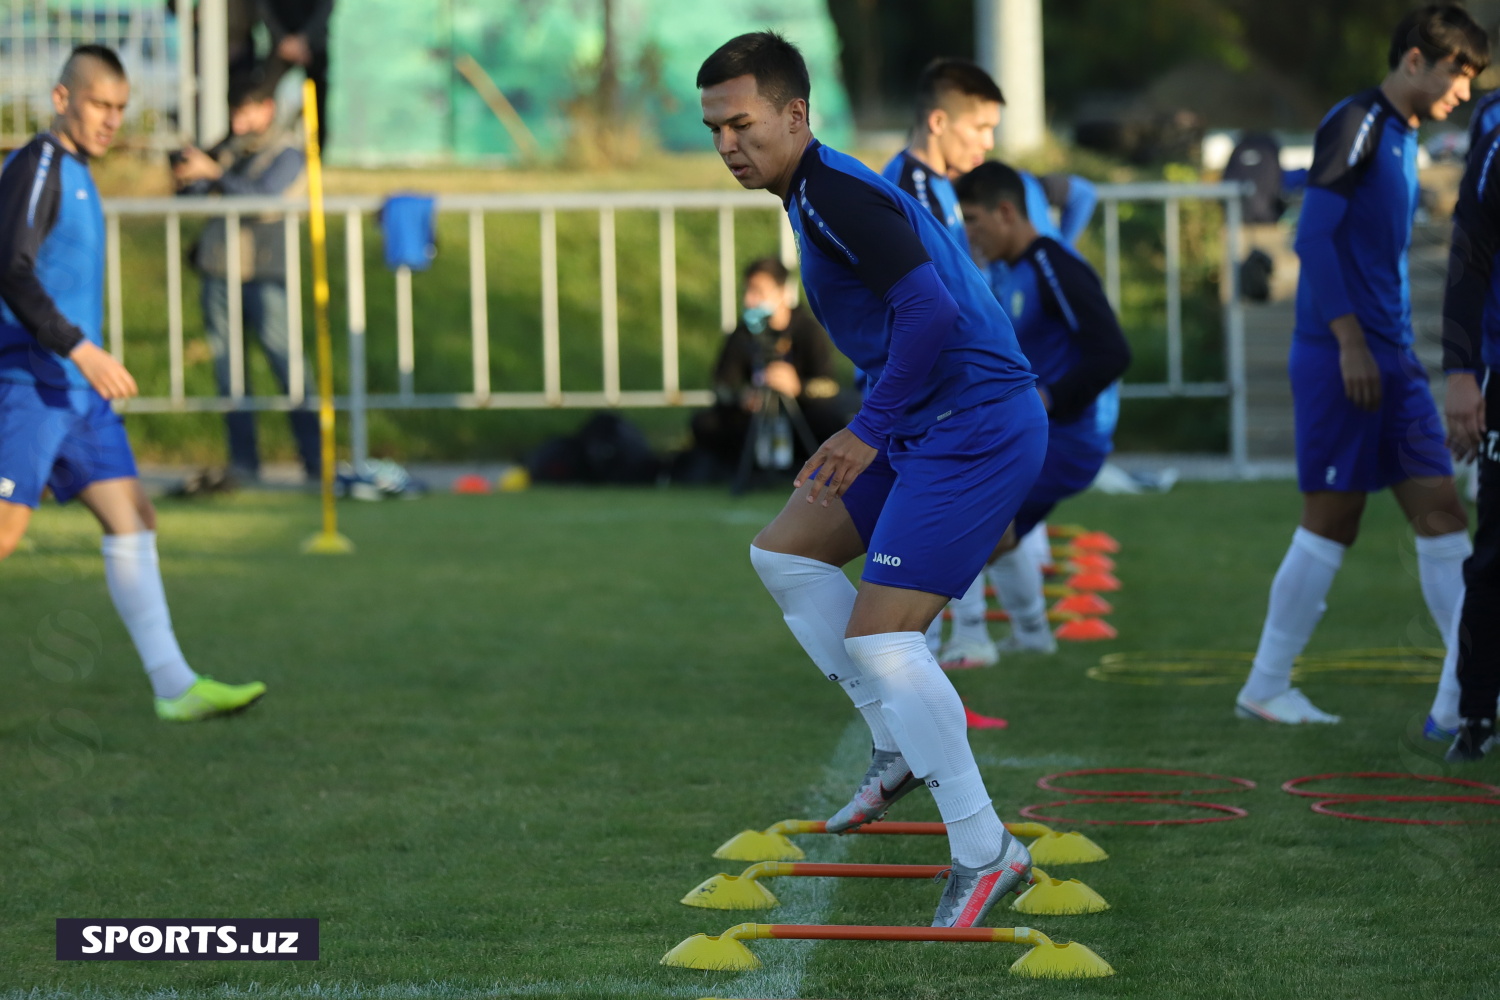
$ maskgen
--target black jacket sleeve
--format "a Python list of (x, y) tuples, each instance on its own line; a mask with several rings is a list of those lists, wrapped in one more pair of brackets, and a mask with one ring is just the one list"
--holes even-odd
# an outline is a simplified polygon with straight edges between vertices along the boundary
[(1314, 143), (1314, 161), (1308, 176), (1308, 185), (1329, 190), (1344, 197), (1349, 196), (1368, 170), (1377, 147), (1382, 117), (1388, 112), (1367, 93), (1351, 98), (1329, 115), (1317, 130)]
[(0, 175), (0, 295), (21, 323), (45, 349), (64, 357), (85, 339), (83, 332), (63, 316), (35, 273), (36, 258), (43, 241), (56, 223), (60, 209), (62, 158), (66, 154), (52, 139), (42, 136), (18, 152)]
[(1500, 251), (1500, 168), (1500, 128), (1489, 133), (1471, 150), (1454, 217), (1447, 286), (1443, 306), (1443, 367), (1446, 372), (1470, 371), (1477, 374), (1483, 370), (1482, 349), (1485, 304), (1492, 281), (1495, 255)]
[(1038, 249), (1034, 259), (1041, 279), (1039, 284), (1050, 309), (1055, 311), (1069, 327), (1080, 358), (1067, 373), (1045, 388), (1051, 400), (1051, 416), (1057, 422), (1066, 423), (1081, 416), (1094, 399), (1124, 373), (1131, 360), (1130, 349), (1097, 276), (1088, 265), (1058, 245), (1052, 249)]

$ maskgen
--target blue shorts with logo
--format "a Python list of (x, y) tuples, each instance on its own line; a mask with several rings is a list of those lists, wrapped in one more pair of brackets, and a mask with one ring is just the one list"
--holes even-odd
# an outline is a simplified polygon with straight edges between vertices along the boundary
[(1047, 518), (1058, 503), (1089, 488), (1112, 451), (1111, 439), (1096, 432), (1093, 427), (1061, 426), (1054, 424), (1051, 428), (1045, 459), (1035, 484), (1024, 500), (1015, 518), (1016, 537), (1022, 537)]
[(94, 389), (58, 389), (32, 384), (0, 381), (0, 500), (37, 508), (44, 488), (50, 486), (57, 500), (65, 504), (93, 482), (138, 475), (122, 419)]
[(1029, 493), (1042, 466), (1047, 447), (1048, 419), (1038, 394), (1030, 387), (1003, 400), (959, 411), (913, 438), (893, 439), (843, 496), (843, 501), (868, 550), (861, 579), (875, 584), (959, 598), (973, 583)]
[(1294, 337), (1288, 367), (1293, 392), (1299, 488), (1304, 493), (1321, 491), (1374, 492), (1415, 477), (1452, 476), (1452, 463), (1444, 442), (1444, 430), (1428, 384), (1428, 374), (1413, 352), (1370, 337), (1370, 349), (1381, 371), (1381, 405), (1373, 412), (1358, 408), (1346, 397), (1337, 342)]

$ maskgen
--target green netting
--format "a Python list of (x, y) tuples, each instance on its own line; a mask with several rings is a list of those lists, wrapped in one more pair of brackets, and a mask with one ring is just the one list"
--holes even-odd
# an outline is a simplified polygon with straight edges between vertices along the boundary
[[(562, 154), (578, 119), (571, 112), (594, 91), (604, 42), (601, 0), (364, 0), (335, 7), (331, 60), (330, 155), (334, 160), (375, 164), (436, 160), (476, 161), (517, 155), (517, 144), (454, 65), (460, 55), (469, 54), (489, 74), (549, 155)], [(819, 135), (834, 144), (846, 142), (852, 130), (847, 98), (838, 70), (838, 39), (824, 2), (809, 0), (615, 0), (615, 17), (622, 117), (640, 125), (648, 138), (673, 151), (709, 149), (697, 104), (694, 77), (703, 58), (734, 34), (767, 27), (782, 30), (805, 51), (813, 81), (813, 123)]]

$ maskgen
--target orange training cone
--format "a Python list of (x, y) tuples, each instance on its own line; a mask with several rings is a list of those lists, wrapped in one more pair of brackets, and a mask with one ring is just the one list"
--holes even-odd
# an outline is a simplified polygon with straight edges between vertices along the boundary
[(1105, 599), (1094, 593), (1079, 593), (1061, 600), (1053, 607), (1053, 612), (1065, 613), (1088, 617), (1106, 615), (1113, 613), (1113, 606)]
[(1059, 640), (1070, 641), (1094, 641), (1114, 639), (1118, 636), (1117, 631), (1101, 618), (1086, 618), (1064, 623), (1056, 629), (1055, 635)]
[(965, 706), (965, 712), (967, 727), (971, 729), (1004, 729), (1008, 727), (1008, 721), (1003, 718), (987, 716), (977, 713)]
[(1074, 557), (1069, 560), (1069, 565), (1078, 568), (1078, 572), (1112, 572), (1116, 567), (1115, 561), (1108, 556), (1097, 553), (1086, 553)]
[(1118, 579), (1108, 573), (1100, 572), (1088, 572), (1075, 575), (1066, 581), (1066, 586), (1076, 591), (1097, 592), (1113, 592), (1121, 589), (1121, 585)]
[(1112, 554), (1120, 552), (1120, 543), (1107, 533), (1100, 531), (1092, 531), (1078, 535), (1072, 539), (1072, 544), (1079, 548)]
[(492, 487), (490, 482), (486, 477), (476, 474), (465, 474), (456, 478), (452, 485), (452, 491), (456, 494), (486, 494), (491, 492)]

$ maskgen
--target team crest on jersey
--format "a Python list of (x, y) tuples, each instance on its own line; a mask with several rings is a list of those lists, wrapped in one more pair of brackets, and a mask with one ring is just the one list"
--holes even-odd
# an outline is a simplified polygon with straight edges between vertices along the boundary
[(1015, 318), (1021, 314), (1025, 303), (1025, 296), (1023, 292), (1019, 291), (1013, 291), (1011, 298), (1011, 302), (1010, 315)]
[(15, 487), (14, 481), (7, 478), (0, 478), (0, 498), (8, 498), (13, 495)]

